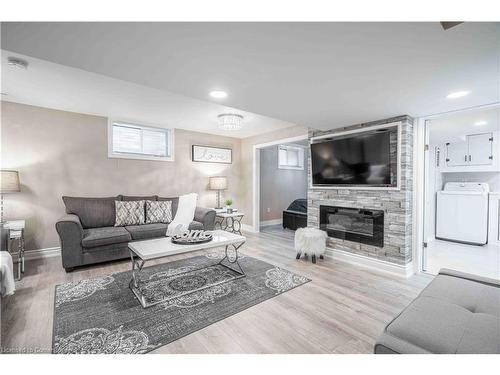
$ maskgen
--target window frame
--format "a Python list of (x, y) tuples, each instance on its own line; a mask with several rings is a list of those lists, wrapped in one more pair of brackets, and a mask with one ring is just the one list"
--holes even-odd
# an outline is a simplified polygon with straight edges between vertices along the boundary
[[(278, 169), (299, 170), (305, 170), (305, 147), (304, 147), (300, 145), (291, 145), (281, 144), (277, 146), (277, 155)], [(299, 162), (298, 166), (296, 166), (284, 165), (280, 163), (280, 151), (284, 148), (288, 153), (288, 150), (292, 149), (297, 150), (298, 154), (298, 162)]]
[[(111, 158), (129, 159), (138, 160), (161, 161), (174, 161), (174, 129), (148, 125), (149, 124), (139, 124), (134, 122), (108, 119), (107, 135), (108, 141), (108, 157)], [(140, 128), (145, 130), (166, 132), (167, 138), (167, 156), (158, 156), (136, 153), (121, 153), (113, 151), (113, 125), (121, 125)]]

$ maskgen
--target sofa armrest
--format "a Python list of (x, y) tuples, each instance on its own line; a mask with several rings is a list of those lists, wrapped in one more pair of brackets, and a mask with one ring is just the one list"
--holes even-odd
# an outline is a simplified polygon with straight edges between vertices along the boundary
[(194, 218), (194, 220), (202, 223), (204, 228), (204, 230), (214, 230), (216, 211), (212, 209), (200, 207), (196, 207)]
[(439, 275), (443, 275), (460, 278), (468, 280), (475, 282), (492, 286), (496, 287), (500, 287), (500, 280), (484, 277), (463, 272), (450, 269), (443, 268), (439, 270)]
[(60, 239), (62, 259), (63, 267), (69, 269), (81, 264), (82, 252), (82, 247), (81, 243), (83, 236), (83, 228), (79, 218), (77, 215), (69, 214), (64, 216), (56, 222), (56, 230)]

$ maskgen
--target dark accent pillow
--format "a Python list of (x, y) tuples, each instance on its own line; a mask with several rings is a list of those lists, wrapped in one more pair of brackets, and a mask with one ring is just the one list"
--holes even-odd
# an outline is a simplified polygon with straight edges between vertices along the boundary
[(63, 196), (62, 199), (66, 208), (66, 213), (70, 214), (74, 214), (78, 216), (84, 229), (101, 227), (114, 226), (115, 222), (115, 200), (119, 200), (119, 197), (90, 198), (84, 197), (73, 197)]
[(177, 197), (170, 197), (172, 198), (166, 197), (158, 197), (158, 201), (172, 201), (172, 221), (175, 217), (178, 206), (179, 198)]

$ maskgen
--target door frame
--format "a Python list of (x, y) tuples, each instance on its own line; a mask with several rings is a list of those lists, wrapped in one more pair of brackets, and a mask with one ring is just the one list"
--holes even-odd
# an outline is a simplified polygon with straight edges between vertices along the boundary
[(416, 119), (416, 129), (414, 129), (414, 191), (415, 191), (413, 208), (415, 213), (413, 221), (413, 225), (415, 229), (413, 239), (413, 249), (412, 254), (414, 262), (414, 273), (426, 272), (424, 269), (424, 263), (425, 251), (424, 246), (425, 208), (426, 188), (428, 167), (428, 154), (429, 150), (425, 150), (428, 145), (428, 133), (429, 129), (426, 129), (426, 124), (430, 124), (431, 120), (453, 114), (469, 112), (489, 108), (500, 107), (500, 102), (493, 103), (446, 112), (423, 116)]
[[(253, 161), (253, 178), (252, 188), (253, 192), (252, 207), (253, 215), (252, 222), (253, 232), (260, 232), (260, 150), (268, 147), (286, 143), (291, 143), (295, 142), (309, 139), (308, 133), (303, 135), (275, 140), (269, 142), (253, 145), (252, 155)], [(308, 168), (308, 165), (304, 165), (304, 168)]]

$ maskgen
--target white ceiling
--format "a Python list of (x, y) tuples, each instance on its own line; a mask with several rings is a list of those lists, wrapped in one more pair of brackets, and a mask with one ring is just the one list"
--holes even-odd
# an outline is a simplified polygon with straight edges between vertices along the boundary
[[(468, 22), (444, 31), (438, 22), (415, 23), (110, 23), (2, 23), (2, 48), (27, 55), (203, 100), (209, 100), (208, 91), (215, 89), (227, 90), (230, 96), (221, 103), (229, 106), (315, 128), (327, 129), (405, 114), (419, 116), (448, 111), (499, 101), (499, 24)], [(448, 92), (470, 89), (470, 96), (454, 100), (445, 99)]]
[[(243, 111), (238, 111), (228, 107), (175, 94), (170, 92), (128, 82), (89, 72), (2, 50), (1, 77), (1, 91), (9, 95), (2, 95), (2, 100), (74, 112), (104, 116), (109, 118), (161, 127), (171, 127), (241, 138), (292, 126), (294, 124)], [(226, 131), (218, 129), (217, 115), (228, 112), (234, 112), (244, 115), (243, 128), (237, 131)], [(21, 57), (28, 61), (29, 65), (27, 71), (7, 65), (7, 56)]]
[[(429, 129), (429, 144), (437, 144), (447, 142), (454, 142), (464, 140), (466, 135), (484, 133), (489, 132), (500, 131), (500, 106), (489, 107), (455, 113), (438, 117), (430, 120)], [(475, 125), (479, 122), (485, 122), (485, 124)]]

